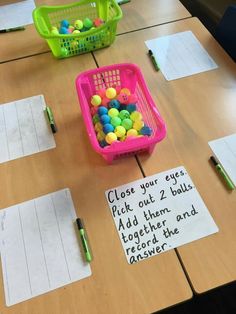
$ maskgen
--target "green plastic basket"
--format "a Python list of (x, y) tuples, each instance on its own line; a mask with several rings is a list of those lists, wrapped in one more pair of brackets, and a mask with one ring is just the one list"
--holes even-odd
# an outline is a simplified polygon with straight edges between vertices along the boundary
[[(122, 17), (122, 12), (115, 0), (81, 0), (81, 1), (67, 5), (59, 6), (41, 6), (36, 8), (33, 12), (33, 18), (35, 26), (40, 36), (46, 40), (54, 56), (58, 58), (64, 58), (84, 53), (102, 48), (111, 45), (115, 39), (117, 24)], [(60, 22), (66, 18), (72, 26), (77, 19), (83, 20), (85, 18), (89, 18), (93, 20), (96, 18), (101, 18), (105, 23), (100, 27), (76, 34), (62, 34), (54, 35), (50, 33), (53, 26), (60, 27)]]

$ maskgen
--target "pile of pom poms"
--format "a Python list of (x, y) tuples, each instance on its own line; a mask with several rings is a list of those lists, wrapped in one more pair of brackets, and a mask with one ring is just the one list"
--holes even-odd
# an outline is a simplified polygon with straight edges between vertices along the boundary
[(65, 19), (60, 22), (60, 27), (52, 26), (51, 30), (51, 34), (53, 35), (66, 34), (79, 34), (79, 33), (87, 31), (91, 29), (95, 29), (95, 28), (99, 27), (105, 23), (101, 18), (97, 18), (93, 20), (90, 20), (92, 19), (86, 17), (84, 20), (80, 20), (80, 19), (74, 21), (73, 25), (69, 23), (69, 21)]
[(142, 136), (152, 136), (152, 129), (144, 123), (142, 115), (137, 109), (137, 105), (138, 99), (136, 95), (131, 93), (128, 88), (121, 88), (116, 86), (115, 88), (111, 87), (99, 90), (96, 94), (91, 97), (91, 105), (90, 109), (93, 123), (96, 133), (97, 139), (101, 147), (104, 147), (118, 141), (127, 141)]

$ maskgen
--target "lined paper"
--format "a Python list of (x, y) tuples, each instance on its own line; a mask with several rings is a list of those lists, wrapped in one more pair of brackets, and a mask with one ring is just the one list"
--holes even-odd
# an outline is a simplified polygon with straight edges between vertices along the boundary
[(46, 104), (43, 95), (39, 95), (0, 105), (0, 163), (1, 163), (43, 151), (54, 148), (56, 144), (44, 111)]
[(91, 270), (89, 264), (83, 260), (81, 253), (77, 234), (74, 222), (76, 218), (75, 210), (69, 189), (64, 189), (59, 191), (28, 201), (6, 208), (0, 211), (0, 245), (5, 295), (7, 307), (60, 287), (81, 279), (91, 275)]
[(33, 24), (32, 13), (35, 8), (35, 4), (33, 0), (25, 0), (18, 2), (14, 3), (0, 6), (0, 30), (4, 30), (13, 28), (20, 27), (30, 24)]
[(191, 31), (187, 31), (174, 34), (153, 39), (145, 41), (146, 46), (152, 51), (154, 56), (157, 61), (164, 76), (168, 81), (177, 79), (188, 76), (207, 71), (215, 69), (218, 67), (214, 60), (210, 56), (195, 36)]

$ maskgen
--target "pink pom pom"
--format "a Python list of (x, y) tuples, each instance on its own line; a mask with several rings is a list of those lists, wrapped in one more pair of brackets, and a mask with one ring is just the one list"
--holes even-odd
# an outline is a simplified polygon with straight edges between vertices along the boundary
[(119, 100), (121, 104), (128, 104), (129, 98), (130, 97), (126, 94), (122, 93), (120, 93), (117, 98), (117, 100)]
[(105, 96), (106, 90), (107, 89), (103, 88), (98, 91), (97, 92), (98, 95), (102, 98)]
[(104, 24), (104, 21), (100, 18), (96, 18), (93, 22), (94, 26), (97, 27), (102, 26), (100, 25)]
[(92, 116), (96, 114), (98, 110), (98, 107), (92, 106), (90, 109), (91, 114)]
[(119, 94), (121, 90), (121, 86), (119, 86), (115, 85), (111, 87), (115, 88), (117, 95)]
[(138, 97), (134, 94), (132, 94), (129, 96), (128, 103), (136, 104), (138, 101)]
[(106, 107), (108, 106), (108, 103), (112, 100), (108, 99), (110, 98), (104, 97), (102, 99), (102, 105)]

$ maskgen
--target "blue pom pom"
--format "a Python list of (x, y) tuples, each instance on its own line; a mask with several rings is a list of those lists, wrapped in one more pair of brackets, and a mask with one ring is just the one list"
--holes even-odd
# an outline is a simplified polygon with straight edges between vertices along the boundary
[(106, 114), (103, 114), (100, 118), (100, 122), (104, 125), (110, 123), (111, 118), (109, 118), (111, 117)]
[(105, 140), (103, 140), (99, 142), (100, 146), (103, 148), (109, 145), (108, 144)]
[(136, 111), (136, 104), (128, 104), (126, 108), (127, 111), (131, 113), (131, 112)]
[(108, 107), (111, 108), (119, 109), (120, 108), (120, 104), (119, 100), (115, 99), (111, 100), (108, 104)]
[(60, 27), (59, 32), (61, 34), (68, 34), (69, 33), (67, 28), (65, 27)]
[(106, 134), (110, 133), (108, 132), (113, 132), (114, 130), (114, 128), (111, 124), (107, 123), (109, 124), (105, 124), (103, 127), (103, 132)]
[(108, 109), (105, 107), (103, 106), (101, 106), (99, 107), (97, 112), (99, 116), (101, 116), (108, 113)]
[(150, 127), (146, 126), (145, 126), (140, 130), (140, 134), (150, 136), (152, 133), (152, 129)]
[(63, 27), (68, 28), (70, 24), (69, 23), (67, 20), (62, 20), (61, 23), (61, 27)]
[(122, 104), (120, 104), (120, 106), (119, 111), (126, 110), (127, 106), (128, 105)]

